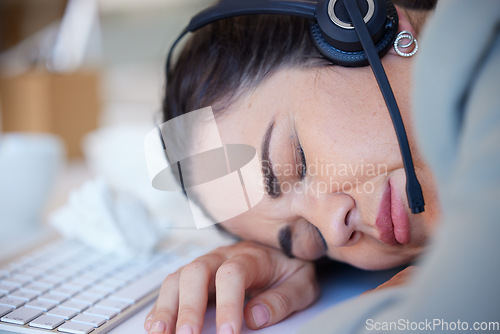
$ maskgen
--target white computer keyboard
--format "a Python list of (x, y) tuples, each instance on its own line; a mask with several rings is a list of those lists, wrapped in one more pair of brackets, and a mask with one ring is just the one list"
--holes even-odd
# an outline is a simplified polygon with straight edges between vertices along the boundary
[(16, 333), (67, 333), (84, 334), (92, 332), (94, 334), (107, 332), (155, 298), (163, 280), (168, 274), (189, 261), (188, 258), (168, 253), (159, 253), (147, 258), (130, 260), (98, 253), (74, 241), (58, 241), (28, 254), (0, 268), (0, 329)]

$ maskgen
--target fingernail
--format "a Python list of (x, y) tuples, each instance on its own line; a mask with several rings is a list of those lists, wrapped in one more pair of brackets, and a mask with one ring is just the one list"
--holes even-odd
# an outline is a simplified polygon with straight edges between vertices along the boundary
[(166, 325), (162, 321), (158, 321), (154, 323), (150, 331), (150, 334), (164, 333), (164, 332), (166, 329)]
[(144, 327), (148, 332), (151, 328), (152, 322), (153, 316), (154, 315), (149, 315), (146, 320), (144, 326)]
[(223, 324), (219, 329), (218, 334), (232, 334), (234, 333), (233, 329), (231, 325), (226, 323), (227, 324)]
[(265, 306), (261, 304), (257, 304), (251, 308), (252, 315), (255, 323), (256, 327), (260, 327), (267, 323), (270, 319), (270, 315), (269, 310)]
[(193, 331), (191, 326), (189, 325), (183, 325), (178, 329), (176, 333), (179, 334), (193, 334)]

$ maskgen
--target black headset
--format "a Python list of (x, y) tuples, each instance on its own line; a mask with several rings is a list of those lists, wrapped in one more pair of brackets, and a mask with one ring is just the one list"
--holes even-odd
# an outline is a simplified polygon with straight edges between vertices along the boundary
[(404, 125), (393, 93), (380, 59), (388, 51), (395, 39), (398, 29), (398, 19), (397, 12), (391, 0), (235, 0), (222, 0), (216, 5), (208, 8), (193, 17), (190, 22), (173, 44), (168, 54), (166, 65), (167, 74), (169, 73), (172, 55), (175, 47), (185, 34), (196, 31), (206, 25), (222, 19), (245, 15), (268, 14), (296, 16), (311, 19), (310, 34), (313, 42), (321, 54), (335, 64), (351, 67), (356, 67), (370, 65), (375, 76), (389, 111), (397, 137), (404, 164), (407, 180), (406, 189), (408, 200), (412, 213), (419, 213), (424, 211), (424, 200), (421, 188), (415, 173), (412, 157)]

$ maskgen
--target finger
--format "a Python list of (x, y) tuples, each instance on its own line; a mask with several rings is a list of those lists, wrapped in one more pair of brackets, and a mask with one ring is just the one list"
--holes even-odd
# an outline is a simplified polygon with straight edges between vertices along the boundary
[(144, 327), (146, 331), (149, 331), (151, 327), (153, 318), (156, 311), (156, 300), (152, 308), (147, 315), (145, 319)]
[(277, 286), (263, 292), (251, 299), (245, 307), (244, 313), (247, 326), (252, 329), (257, 329), (269, 326), (281, 321), (292, 313), (306, 308), (312, 304), (318, 297), (320, 292), (319, 285), (316, 279), (313, 265), (305, 265), (296, 272)]
[(152, 314), (153, 316), (149, 319), (150, 323), (150, 328), (148, 330), (151, 334), (155, 333), (167, 334), (174, 333), (178, 307), (179, 303), (179, 284), (180, 272), (178, 271), (167, 276), (162, 284), (158, 298), (156, 302), (156, 306)]
[(258, 256), (238, 255), (233, 257), (222, 265), (217, 272), (215, 281), (216, 289), (216, 319), (217, 333), (225, 334), (240, 333), (243, 319), (243, 309), (246, 289), (256, 284), (269, 280), (269, 274), (259, 275), (266, 270), (261, 268), (269, 268), (270, 263), (265, 256)]
[(394, 275), (392, 278), (380, 285), (374, 289), (366, 291), (362, 295), (372, 292), (391, 287), (402, 285), (408, 282), (409, 279), (413, 274), (415, 270), (415, 266), (410, 266)]
[(223, 264), (216, 273), (216, 323), (217, 333), (224, 334), (228, 334), (239, 333), (243, 318), (242, 314), (244, 302), (245, 288), (245, 270), (244, 265), (235, 258)]
[(379, 286), (375, 289), (378, 289), (396, 286), (401, 285), (406, 283), (411, 275), (412, 275), (414, 268), (415, 267), (410, 266), (401, 271), (396, 274), (390, 279)]
[(179, 285), (179, 304), (177, 324), (178, 333), (189, 333), (195, 334), (201, 332), (206, 310), (208, 299), (208, 294), (215, 289), (214, 278), (217, 270), (226, 258), (220, 254), (212, 253), (201, 257), (192, 262), (184, 267), (181, 273)]

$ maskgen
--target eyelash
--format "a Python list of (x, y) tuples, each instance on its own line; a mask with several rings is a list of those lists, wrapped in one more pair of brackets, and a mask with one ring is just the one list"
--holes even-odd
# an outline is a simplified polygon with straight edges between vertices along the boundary
[(302, 179), (306, 176), (307, 170), (307, 166), (304, 152), (299, 142), (297, 145), (297, 150), (300, 156), (301, 162), (301, 163), (298, 169), (300, 179)]

